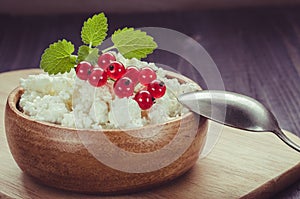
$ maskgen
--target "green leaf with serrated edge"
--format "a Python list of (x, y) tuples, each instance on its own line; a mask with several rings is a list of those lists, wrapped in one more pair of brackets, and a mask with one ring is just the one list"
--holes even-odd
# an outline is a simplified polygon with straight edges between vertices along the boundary
[(93, 47), (100, 45), (107, 35), (108, 26), (107, 22), (107, 18), (105, 17), (104, 13), (99, 13), (101, 14), (95, 15), (84, 22), (81, 33), (82, 42), (88, 45), (95, 46)]
[(91, 48), (87, 46), (83, 45), (79, 47), (78, 54), (77, 62), (86, 61), (87, 61), (93, 65), (97, 64), (98, 57), (99, 51), (99, 49), (97, 48)]
[(91, 49), (91, 50), (89, 54), (86, 58), (86, 61), (90, 62), (92, 65), (96, 65), (98, 60), (99, 54), (99, 50), (98, 48), (95, 48)]
[(138, 59), (145, 58), (148, 54), (152, 54), (153, 50), (157, 48), (157, 44), (156, 43), (151, 36), (147, 35), (146, 32), (144, 32), (140, 30), (135, 30), (132, 28), (127, 28), (127, 27), (120, 30), (120, 29), (114, 32), (112, 36), (112, 40), (114, 44), (114, 45), (118, 50), (124, 57), (129, 59), (134, 57)]
[(46, 49), (45, 50), (41, 58), (40, 65), (40, 66), (43, 70), (49, 74), (55, 74), (68, 72), (73, 68), (76, 63), (76, 56), (72, 55), (74, 51), (74, 45), (70, 42), (67, 41), (63, 39), (56, 42), (52, 44)]
[(88, 46), (84, 45), (83, 45), (79, 47), (78, 52), (77, 62), (85, 61), (85, 60), (89, 53), (90, 49)]

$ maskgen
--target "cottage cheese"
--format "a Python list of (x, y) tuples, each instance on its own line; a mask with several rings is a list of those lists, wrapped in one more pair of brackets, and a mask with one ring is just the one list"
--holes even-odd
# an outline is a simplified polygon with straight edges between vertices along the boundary
[[(153, 63), (142, 62), (136, 59), (126, 59), (120, 54), (115, 54), (117, 60), (123, 63), (125, 67), (134, 66), (141, 68), (147, 66), (157, 71), (157, 78), (165, 82), (168, 89), (162, 98), (156, 99), (156, 103), (146, 112), (142, 112), (137, 103), (132, 97), (121, 99), (113, 95), (112, 88), (112, 84), (107, 84), (98, 88), (93, 87), (87, 82), (77, 78), (74, 70), (64, 74), (50, 75), (46, 74), (32, 75), (25, 79), (21, 79), (20, 83), (25, 91), (20, 100), (20, 106), (26, 114), (37, 120), (59, 124), (68, 127), (84, 129), (93, 129), (132, 128), (141, 127), (148, 124), (152, 124), (161, 123), (178, 117), (187, 112), (188, 110), (182, 107), (174, 95), (178, 95), (187, 92), (197, 90), (197, 85), (193, 83), (180, 84), (177, 79), (170, 79), (166, 78), (166, 71), (158, 67)], [(170, 93), (168, 90), (172, 90)]]

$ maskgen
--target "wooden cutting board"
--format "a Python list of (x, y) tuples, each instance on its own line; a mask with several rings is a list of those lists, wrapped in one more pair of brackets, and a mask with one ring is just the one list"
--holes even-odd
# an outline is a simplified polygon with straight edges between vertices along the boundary
[[(265, 198), (275, 194), (300, 178), (300, 154), (286, 146), (274, 135), (270, 133), (251, 133), (227, 127), (224, 127), (220, 139), (210, 154), (205, 158), (198, 160), (197, 164), (186, 174), (171, 182), (162, 186), (143, 192), (130, 195), (124, 195), (113, 198), (183, 198), (187, 199), (202, 198)], [(38, 69), (16, 71), (0, 74), (0, 118), (2, 124), (0, 127), (0, 198), (106, 198), (110, 197), (95, 196), (71, 193), (40, 185), (32, 178), (21, 172), (12, 157), (7, 144), (4, 127), (4, 107), (8, 93), (17, 86), (20, 77), (25, 77), (29, 74), (39, 73)], [(300, 144), (300, 139), (287, 131), (286, 133), (291, 139)], [(220, 125), (212, 122), (209, 125)]]

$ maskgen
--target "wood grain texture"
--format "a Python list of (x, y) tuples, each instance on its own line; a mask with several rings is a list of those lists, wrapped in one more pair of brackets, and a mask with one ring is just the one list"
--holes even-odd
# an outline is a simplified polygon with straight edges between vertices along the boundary
[(21, 0), (0, 0), (1, 7), (0, 8), (0, 13), (3, 13), (17, 15), (46, 15), (81, 13), (92, 13), (102, 11), (109, 13), (139, 13), (152, 12), (175, 11), (191, 11), (208, 9), (212, 9), (244, 7), (270, 6), (271, 5), (275, 6), (290, 5), (300, 5), (300, 0), (242, 0), (244, 1), (229, 0), (225, 1), (221, 0), (172, 0), (171, 4), (169, 0), (154, 0), (150, 1), (144, 0), (126, 0), (126, 3), (122, 0), (106, 1), (94, 0), (90, 0), (86, 2), (83, 2), (79, 0), (63, 0), (65, 1), (55, 0), (50, 1), (42, 0), (27, 0), (26, 3)]
[[(112, 198), (182, 198), (193, 199), (197, 197), (204, 198), (265, 198), (270, 197), (296, 180), (300, 178), (300, 158), (299, 154), (284, 144), (274, 135), (270, 133), (251, 133), (227, 127), (225, 127), (218, 143), (210, 154), (205, 158), (197, 161), (196, 165), (186, 174), (178, 179), (150, 190), (129, 195), (122, 195)], [(111, 198), (94, 195), (86, 195), (63, 191), (45, 186), (40, 184), (41, 183), (21, 172), (13, 159), (8, 147), (4, 130), (2, 124), (0, 131), (1, 148), (0, 153), (1, 162), (0, 169), (0, 192), (4, 197), (11, 198)], [(6, 82), (10, 82), (0, 94), (0, 100), (5, 101), (9, 92), (18, 84), (17, 78), (26, 76), (31, 73), (36, 73), (36, 70), (27, 70), (0, 74), (0, 85)], [(300, 139), (288, 132), (286, 132), (288, 136), (297, 143), (300, 143)], [(0, 118), (3, 122), (4, 103), (0, 108), (1, 113)], [(50, 136), (55, 136), (58, 132), (53, 131)], [(210, 123), (210, 125), (219, 125), (214, 123)], [(79, 165), (84, 164), (75, 161)], [(51, 151), (47, 154), (51, 155)], [(34, 164), (31, 168), (35, 168)]]
[[(161, 13), (141, 14), (129, 14), (125, 15), (109, 14), (110, 35), (115, 28), (123, 27), (124, 25), (137, 27), (150, 26), (158, 26), (178, 30), (194, 38), (208, 51), (220, 70), (226, 89), (248, 95), (257, 99), (262, 102), (274, 112), (280, 123), (281, 127), (290, 131), (300, 136), (300, 25), (300, 7), (295, 7), (245, 9), (221, 11), (221, 10), (194, 12)], [(0, 72), (25, 68), (38, 67), (39, 63), (39, 58), (45, 47), (57, 39), (66, 38), (72, 41), (77, 47), (81, 44), (79, 32), (82, 23), (88, 15), (68, 15), (33, 17), (20, 17), (5, 15), (0, 15)], [(201, 78), (186, 70), (188, 63), (174, 55), (159, 51), (153, 54), (148, 60), (158, 62), (172, 66), (184, 74), (196, 80), (205, 88), (205, 83)], [(300, 182), (298, 181), (295, 185), (284, 191), (278, 198), (300, 198)], [(0, 93), (5, 92), (7, 85), (0, 85)], [(5, 102), (0, 101), (1, 105)]]

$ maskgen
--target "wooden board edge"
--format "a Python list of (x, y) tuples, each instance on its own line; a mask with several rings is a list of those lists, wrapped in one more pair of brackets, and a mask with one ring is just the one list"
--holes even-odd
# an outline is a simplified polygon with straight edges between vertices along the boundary
[[(299, 164), (297, 164), (285, 172), (260, 186), (258, 188), (251, 191), (242, 197), (241, 196), (242, 199), (259, 198), (270, 198), (284, 189), (288, 187), (295, 182), (300, 179), (300, 162), (297, 163)], [(269, 191), (265, 191), (268, 190), (274, 190), (273, 192)]]

